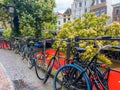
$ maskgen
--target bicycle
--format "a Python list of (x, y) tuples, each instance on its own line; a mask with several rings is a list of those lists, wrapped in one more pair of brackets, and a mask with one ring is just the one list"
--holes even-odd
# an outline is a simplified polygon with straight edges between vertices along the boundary
[(15, 37), (15, 40), (12, 47), (13, 47), (13, 50), (16, 54), (20, 54), (20, 49), (21, 47), (20, 42), (20, 38), (19, 37)]
[[(67, 89), (72, 90), (74, 89), (75, 90), (81, 90), (82, 87), (82, 90), (90, 90), (94, 88), (96, 90), (108, 90), (108, 83), (109, 71), (111, 70), (110, 68), (106, 68), (106, 70), (104, 72), (100, 70), (100, 66), (98, 62), (97, 61), (97, 57), (99, 52), (103, 49), (107, 47), (120, 49), (120, 48), (111, 46), (112, 45), (106, 45), (102, 47), (101, 47), (98, 45), (96, 45), (96, 40), (99, 39), (108, 39), (111, 37), (97, 37), (96, 39), (95, 37), (94, 43), (95, 41), (94, 45), (99, 47), (98, 51), (96, 53), (90, 61), (87, 60), (79, 63), (79, 62), (75, 60), (74, 59), (72, 64), (68, 64), (64, 66), (59, 69), (58, 70), (55, 75), (54, 78), (54, 90), (66, 90), (66, 89), (62, 89), (62, 87), (67, 87)], [(57, 87), (58, 83), (57, 84), (57, 80), (60, 80), (61, 83), (58, 85), (62, 84), (61, 85), (60, 87)], [(68, 79), (69, 74), (71, 78), (70, 79), (72, 79), (72, 83), (69, 82), (69, 78)], [(80, 47), (79, 49), (78, 47), (78, 51), (81, 51)], [(85, 83), (83, 85), (79, 84), (81, 83)], [(71, 67), (70, 69), (65, 69), (68, 68)], [(65, 84), (63, 83), (67, 83), (67, 85)], [(78, 86), (79, 86), (81, 87), (78, 88)], [(79, 73), (79, 74), (76, 73), (80, 72)], [(72, 88), (73, 86), (75, 88)], [(60, 72), (60, 77), (59, 75)], [(72, 87), (70, 87), (71, 85)], [(68, 72), (70, 73), (67, 73)], [(84, 86), (86, 87), (83, 87)], [(77, 86), (77, 89), (76, 88)]]
[[(111, 80), (110, 78), (112, 78), (113, 77), (111, 73), (111, 71), (112, 73), (116, 73), (116, 72), (119, 73), (120, 76), (120, 69), (118, 68), (118, 70), (117, 69), (113, 69), (113, 68), (107, 67), (104, 69), (104, 71), (101, 71), (101, 70), (97, 69), (98, 70), (98, 76), (97, 77), (99, 77), (100, 81), (101, 81), (101, 87), (102, 87), (102, 90), (106, 89), (105, 90), (119, 90), (120, 89), (120, 85), (117, 84), (116, 81), (114, 82), (114, 80), (115, 78), (111, 81), (114, 82), (114, 83), (111, 84), (109, 80), (109, 78)], [(102, 37), (101, 37), (96, 38), (95, 42), (94, 42), (94, 46), (99, 48), (98, 53), (102, 50), (106, 49), (106, 48), (109, 49), (109, 48), (113, 48), (113, 49), (120, 49), (120, 47), (117, 46), (112, 46), (112, 45), (106, 45), (102, 47), (96, 43), (96, 40)], [(117, 88), (112, 87), (113, 85), (116, 86)], [(96, 88), (94, 88), (96, 90)], [(101, 90), (101, 88), (99, 90)], [(103, 37), (104, 38), (104, 37)], [(110, 37), (109, 38), (110, 38)], [(111, 77), (112, 76), (112, 77)], [(119, 80), (119, 79), (118, 79)], [(115, 85), (116, 84), (116, 85)], [(117, 86), (118, 85), (118, 86)]]
[(22, 60), (26, 59), (28, 61), (29, 58), (32, 51), (33, 51), (33, 47), (32, 49), (34, 42), (31, 43), (29, 42), (33, 40), (31, 39), (30, 39), (26, 37), (22, 39), (22, 44), (21, 51), (20, 55), (22, 56)]
[[(57, 64), (57, 68), (61, 66), (61, 64), (59, 60), (60, 56), (59, 50), (61, 43), (65, 40), (61, 40), (59, 43), (59, 44), (56, 50), (51, 49), (47, 49), (46, 51), (45, 47), (46, 45), (45, 44), (45, 40), (44, 43), (43, 52), (38, 55), (38, 59), (35, 60), (36, 63), (35, 68), (36, 74), (38, 78), (39, 79), (43, 81), (43, 83), (46, 83), (48, 79), (52, 72), (54, 64), (55, 62)], [(51, 59), (48, 59), (49, 58)]]
[(42, 46), (40, 46), (42, 45), (37, 42), (39, 41), (31, 41), (30, 40), (31, 44), (28, 50), (28, 68), (31, 69), (35, 66), (35, 62), (34, 61), (36, 57), (36, 53), (40, 51), (41, 51)]
[(54, 76), (54, 84), (53, 82), (54, 86), (54, 90), (91, 90), (90, 81), (88, 75), (87, 77), (87, 73), (83, 73), (82, 75), (84, 76), (80, 79), (79, 80), (81, 81), (77, 82), (79, 81), (76, 82), (77, 79), (78, 81), (79, 76), (83, 70), (83, 68), (78, 66), (81, 65), (85, 67), (85, 65), (86, 61), (81, 60), (81, 57), (80, 59), (79, 54), (85, 52), (85, 50), (86, 49), (82, 48), (75, 47), (75, 53), (74, 57), (72, 61), (69, 61), (70, 64), (66, 64), (66, 65), (58, 69)]

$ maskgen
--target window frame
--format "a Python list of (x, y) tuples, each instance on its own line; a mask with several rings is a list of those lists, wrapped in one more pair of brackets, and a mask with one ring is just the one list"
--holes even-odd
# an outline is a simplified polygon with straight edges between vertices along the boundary
[(79, 7), (82, 7), (82, 2), (79, 2)]
[(100, 4), (99, 3), (99, 0), (96, 0), (96, 5)]

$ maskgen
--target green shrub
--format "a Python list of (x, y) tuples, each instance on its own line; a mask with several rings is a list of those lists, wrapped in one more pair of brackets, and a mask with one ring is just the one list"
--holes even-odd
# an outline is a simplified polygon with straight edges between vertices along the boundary
[(4, 29), (3, 36), (6, 37), (6, 38), (9, 42), (10, 39), (11, 31), (10, 27), (9, 29), (5, 30)]

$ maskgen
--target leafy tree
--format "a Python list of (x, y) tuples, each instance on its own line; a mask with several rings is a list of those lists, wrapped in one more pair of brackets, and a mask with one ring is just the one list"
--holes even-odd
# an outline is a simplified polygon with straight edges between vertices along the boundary
[(6, 37), (6, 38), (9, 42), (10, 39), (11, 29), (6, 29), (5, 31), (4, 29), (3, 36)]
[[(14, 27), (14, 32), (19, 34), (20, 32), (18, 31), (22, 31), (21, 33), (23, 34), (24, 33), (24, 29), (27, 29), (24, 27), (28, 27), (29, 25), (29, 28), (32, 28), (32, 31), (30, 30), (27, 31), (35, 34), (31, 34), (34, 35), (37, 37), (42, 35), (43, 26), (46, 21), (46, 23), (50, 23), (52, 24), (56, 23), (56, 17), (54, 13), (53, 14), (53, 9), (55, 6), (55, 1), (53, 0), (4, 0), (3, 3), (5, 5), (11, 6), (9, 5), (11, 5), (15, 7), (15, 9), (14, 20), (13, 20), (15, 28)], [(26, 30), (25, 31), (26, 33)]]
[(53, 38), (51, 37), (55, 38), (54, 37), (53, 33), (55, 32), (55, 25), (50, 23), (44, 23), (43, 34), (42, 32), (42, 37), (47, 38)]
[[(35, 24), (35, 21), (33, 17), (29, 14), (30, 15), (23, 14), (23, 15), (20, 20), (20, 26), (19, 26), (21, 34), (24, 36), (35, 36), (35, 28), (33, 24), (34, 22)], [(29, 21), (28, 22), (28, 20), (29, 20)]]
[[(73, 21), (68, 22), (61, 26), (61, 28), (57, 36), (59, 38), (64, 38), (62, 39), (69, 38), (73, 38), (77, 35), (82, 38), (94, 38), (98, 36), (112, 35), (112, 37), (116, 37), (116, 35), (120, 35), (119, 33), (117, 34), (115, 33), (120, 31), (120, 28), (117, 27), (120, 27), (120, 25), (118, 23), (114, 23), (110, 25), (106, 26), (107, 21), (109, 18), (110, 17), (106, 15), (102, 15), (98, 17), (95, 16), (95, 13), (87, 13), (83, 15), (82, 19), (79, 19), (79, 18)], [(89, 41), (91, 40), (87, 41), (80, 41), (80, 47), (86, 48), (86, 52), (83, 54), (83, 58), (89, 57), (90, 58), (94, 55), (97, 49), (93, 48), (93, 41)], [(111, 64), (110, 60), (105, 56), (105, 55), (101, 54), (99, 56), (99, 61), (102, 61), (108, 64)], [(111, 43), (115, 45), (119, 43), (118, 42), (104, 41), (98, 41), (99, 45), (110, 44), (111, 44)], [(115, 28), (116, 26), (116, 30)]]
[(113, 22), (113, 23), (107, 26), (106, 27), (106, 34), (111, 35), (113, 37), (120, 37), (120, 23), (116, 22)]
[(0, 13), (1, 11), (0, 16), (0, 21), (3, 26), (4, 29), (7, 29), (7, 25), (6, 21), (9, 20), (7, 8), (6, 6), (2, 5), (3, 1), (1, 0), (0, 3)]

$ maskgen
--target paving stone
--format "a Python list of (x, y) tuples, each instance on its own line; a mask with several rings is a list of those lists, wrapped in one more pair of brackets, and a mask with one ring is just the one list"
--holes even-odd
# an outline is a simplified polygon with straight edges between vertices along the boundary
[[(14, 85), (16, 88), (16, 90), (53, 90), (53, 80), (51, 77), (45, 85), (38, 79), (35, 73), (34, 68), (32, 70), (28, 69), (27, 65), (27, 61), (25, 60), (21, 60), (21, 57), (13, 52), (12, 51), (0, 49), (0, 61), (3, 65), (7, 71), (7, 73), (12, 81), (13, 81)], [(8, 89), (2, 89), (5, 90), (6, 90)], [(6, 88), (8, 86), (4, 87)], [(1, 90), (3, 90), (1, 89), (0, 89)]]

